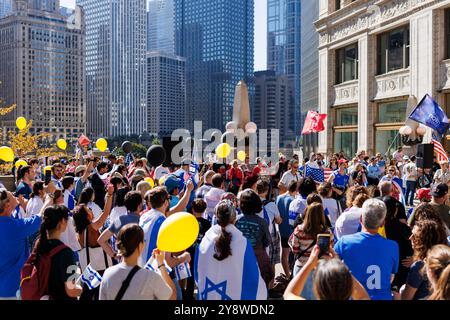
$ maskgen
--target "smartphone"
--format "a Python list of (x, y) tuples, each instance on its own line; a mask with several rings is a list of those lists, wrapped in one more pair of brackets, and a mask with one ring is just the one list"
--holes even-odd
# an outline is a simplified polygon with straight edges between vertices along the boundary
[(320, 252), (319, 256), (321, 256), (328, 253), (329, 251), (330, 246), (331, 236), (330, 234), (319, 234), (317, 237), (317, 243), (320, 250)]
[(52, 172), (49, 170), (48, 169), (45, 173), (45, 178), (44, 182), (46, 186), (47, 185), (51, 182), (51, 178)]

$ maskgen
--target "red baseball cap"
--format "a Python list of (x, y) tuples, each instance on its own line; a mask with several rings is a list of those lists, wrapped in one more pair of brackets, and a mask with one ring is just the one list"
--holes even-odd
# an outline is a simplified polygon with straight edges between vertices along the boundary
[(428, 188), (422, 188), (417, 191), (417, 196), (419, 200), (425, 199), (430, 200), (431, 200), (431, 193), (430, 195), (431, 190)]
[(346, 162), (348, 161), (344, 159), (340, 159), (338, 162), (339, 165), (344, 164), (348, 163)]

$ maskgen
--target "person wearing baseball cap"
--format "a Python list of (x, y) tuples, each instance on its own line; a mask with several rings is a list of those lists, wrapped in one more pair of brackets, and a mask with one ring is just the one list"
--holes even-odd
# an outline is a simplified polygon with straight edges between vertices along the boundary
[(448, 228), (450, 229), (450, 207), (446, 203), (449, 197), (448, 194), (449, 189), (447, 184), (441, 183), (433, 187), (431, 192), (432, 200), (431, 204), (438, 213), (441, 218)]
[(177, 177), (173, 175), (169, 175), (165, 181), (164, 184), (168, 192), (171, 197), (170, 201), (170, 205), (169, 207), (171, 208), (177, 205), (179, 201), (178, 195), (180, 192), (180, 183), (183, 181)]

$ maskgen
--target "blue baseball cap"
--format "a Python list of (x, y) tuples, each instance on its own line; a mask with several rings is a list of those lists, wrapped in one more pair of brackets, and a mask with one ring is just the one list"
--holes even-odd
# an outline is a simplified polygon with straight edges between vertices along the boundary
[(172, 193), (174, 189), (179, 188), (182, 181), (182, 180), (173, 175), (169, 175), (166, 180), (165, 179), (164, 185), (169, 193)]

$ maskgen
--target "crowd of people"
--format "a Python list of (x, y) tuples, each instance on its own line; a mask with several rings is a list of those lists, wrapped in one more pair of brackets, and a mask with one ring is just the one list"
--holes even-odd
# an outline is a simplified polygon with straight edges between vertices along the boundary
[[(295, 154), (291, 160), (280, 154), (278, 164), (267, 163), (259, 157), (252, 166), (248, 155), (243, 162), (197, 164), (186, 158), (180, 165), (151, 167), (146, 159), (134, 159), (133, 155), (118, 156), (49, 159), (52, 173), (47, 173), (41, 160), (30, 159), (15, 172), (15, 185), (12, 190), (0, 189), (0, 299), (28, 299), (37, 290), (42, 299), (63, 300), (262, 300), (266, 299), (353, 300), (450, 300), (450, 210), (448, 189), (450, 185), (449, 163), (435, 161), (434, 168), (422, 169), (417, 166), (415, 157), (407, 157), (400, 148), (389, 161), (380, 154), (371, 157), (362, 151), (349, 160), (343, 153), (324, 156), (316, 153), (301, 161)], [(158, 230), (167, 218), (179, 212), (189, 212), (198, 220), (199, 233), (194, 245), (182, 252), (161, 252), (157, 247)], [(46, 281), (36, 289), (30, 281), (36, 276), (30, 271), (41, 267), (39, 278)], [(92, 276), (86, 280), (86, 272)]]

